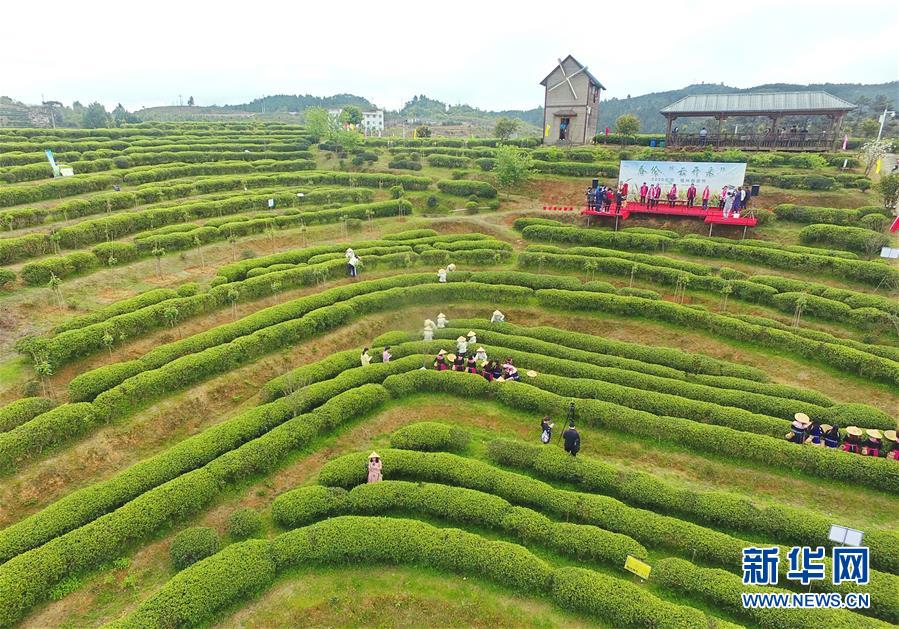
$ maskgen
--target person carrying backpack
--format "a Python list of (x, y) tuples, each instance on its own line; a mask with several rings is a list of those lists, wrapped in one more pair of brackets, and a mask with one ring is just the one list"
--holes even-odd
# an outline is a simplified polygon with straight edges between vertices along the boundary
[(552, 436), (552, 431), (554, 427), (554, 424), (549, 416), (545, 416), (541, 422), (541, 442), (545, 445), (549, 444), (551, 440)]

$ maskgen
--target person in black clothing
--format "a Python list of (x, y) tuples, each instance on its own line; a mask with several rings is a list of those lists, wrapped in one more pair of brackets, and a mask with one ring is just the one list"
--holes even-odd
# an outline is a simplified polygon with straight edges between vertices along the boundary
[(545, 445), (550, 443), (552, 436), (552, 431), (554, 427), (554, 424), (549, 416), (545, 416), (541, 422), (541, 442)]
[(564, 442), (564, 447), (565, 451), (573, 456), (576, 456), (580, 448), (580, 437), (578, 432), (576, 429), (573, 421), (571, 421), (568, 428), (564, 431), (562, 435)]
[(836, 424), (826, 430), (824, 436), (824, 443), (826, 448), (835, 448), (839, 447), (841, 441), (839, 428)]

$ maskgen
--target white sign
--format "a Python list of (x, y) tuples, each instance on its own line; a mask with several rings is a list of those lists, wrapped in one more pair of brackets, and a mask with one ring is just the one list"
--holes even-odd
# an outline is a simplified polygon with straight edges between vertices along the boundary
[(639, 188), (644, 182), (648, 185), (659, 184), (663, 190), (662, 194), (664, 198), (672, 184), (676, 184), (679, 191), (685, 191), (692, 182), (697, 188), (697, 198), (701, 197), (703, 188), (708, 184), (712, 196), (719, 194), (724, 186), (740, 187), (745, 183), (746, 163), (685, 162), (629, 160), (620, 162), (619, 177), (619, 184), (628, 183), (628, 198), (635, 198), (639, 197)]
[(881, 254), (880, 252), (880, 257), (894, 259), (899, 259), (899, 248), (882, 247)]
[(828, 537), (831, 541), (848, 546), (860, 546), (863, 538), (863, 532), (858, 530), (838, 525), (831, 525)]

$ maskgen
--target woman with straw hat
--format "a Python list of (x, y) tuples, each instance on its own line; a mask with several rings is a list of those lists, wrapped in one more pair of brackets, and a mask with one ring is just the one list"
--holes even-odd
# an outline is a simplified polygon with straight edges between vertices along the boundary
[(839, 428), (837, 425), (831, 426), (826, 424), (822, 424), (822, 428), (824, 431), (824, 445), (828, 448), (838, 448), (840, 444), (840, 437)]
[(861, 454), (864, 456), (868, 456), (879, 457), (882, 442), (883, 434), (877, 429), (870, 428), (865, 431), (869, 437), (864, 442), (861, 449)]
[(372, 452), (369, 457), (367, 469), (368, 469), (368, 475), (367, 482), (370, 483), (378, 482), (382, 481), (382, 463), (380, 457), (376, 452)]
[(441, 348), (438, 353), (434, 362), (434, 366), (437, 371), (445, 371), (449, 369), (449, 365), (447, 359), (447, 352)]
[(886, 454), (886, 459), (891, 459), (895, 461), (899, 461), (899, 443), (897, 443), (897, 430), (885, 430), (883, 434), (884, 439), (890, 442), (890, 449)]
[(478, 347), (475, 356), (476, 360), (482, 362), (487, 362), (488, 358), (486, 351), (483, 347)]
[(464, 355), (460, 354), (454, 355), (450, 353), (447, 357), (452, 363), (452, 367), (453, 371), (461, 372), (465, 372), (465, 359)]
[(788, 441), (799, 444), (805, 443), (806, 439), (806, 432), (811, 422), (806, 414), (797, 411), (794, 416), (794, 420), (791, 424), (791, 432), (786, 435)]
[(490, 382), (494, 381), (498, 376), (501, 372), (497, 362), (493, 360), (488, 360), (482, 365), (481, 375)]
[(496, 309), (491, 316), (491, 323), (504, 322), (505, 318), (502, 312)]
[(847, 436), (843, 445), (843, 452), (859, 453), (861, 439), (860, 438), (863, 433), (861, 429), (855, 426), (848, 426), (846, 429)]
[(477, 364), (475, 356), (471, 355), (467, 357), (465, 371), (472, 374), (477, 374), (478, 372)]
[(467, 335), (469, 344), (473, 345), (477, 344), (477, 340), (476, 333), (472, 330), (473, 331), (469, 331)]
[(468, 347), (468, 341), (465, 336), (459, 336), (457, 339), (457, 354), (464, 358), (467, 353)]

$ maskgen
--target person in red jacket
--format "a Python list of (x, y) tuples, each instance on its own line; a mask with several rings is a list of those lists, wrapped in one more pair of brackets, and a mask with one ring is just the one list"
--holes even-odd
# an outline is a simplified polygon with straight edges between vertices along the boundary
[(623, 200), (626, 202), (629, 188), (629, 184), (625, 181), (621, 186), (621, 191)]
[(695, 199), (697, 192), (695, 185), (691, 183), (687, 191), (687, 207), (693, 207)]
[(710, 197), (710, 190), (708, 185), (706, 185), (703, 191), (701, 196), (702, 202), (702, 208), (707, 211)]
[(649, 189), (645, 181), (639, 189), (639, 193), (640, 205), (645, 206), (647, 202), (647, 196)]

